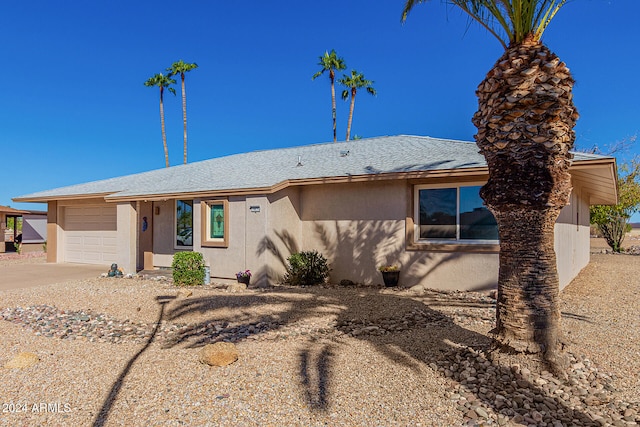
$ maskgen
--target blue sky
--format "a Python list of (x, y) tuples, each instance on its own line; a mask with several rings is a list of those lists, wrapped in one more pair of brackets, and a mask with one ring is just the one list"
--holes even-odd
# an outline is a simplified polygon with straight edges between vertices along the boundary
[[(194, 0), (142, 2), (126, 0), (64, 1), (37, 0), (4, 3), (0, 21), (4, 66), (0, 68), (0, 78), (5, 82), (0, 99), (0, 145), (3, 151), (0, 172), (0, 204), (39, 210), (43, 205), (13, 203), (10, 198), (37, 191), (164, 167), (158, 108), (158, 90), (143, 86), (145, 80), (180, 59), (200, 65), (187, 75), (189, 162), (241, 152), (332, 141), (329, 78), (310, 79), (317, 70), (318, 55), (334, 48), (347, 64), (375, 82), (377, 98), (360, 92), (356, 100), (352, 133), (365, 137), (406, 133), (472, 141), (475, 130), (470, 120), (477, 106), (474, 89), (502, 52), (499, 43), (458, 11), (435, 0), (416, 7), (404, 26), (399, 22), (403, 1), (328, 0), (323, 2)], [(581, 115), (576, 128), (578, 148), (603, 147), (640, 132), (640, 87), (638, 81), (640, 34), (637, 30), (640, 3), (636, 0), (571, 0), (559, 13), (543, 37), (546, 44), (566, 62), (577, 80), (573, 97)], [(182, 120), (179, 96), (165, 96), (166, 125), (171, 165), (182, 163)], [(348, 103), (338, 99), (338, 138), (345, 138)]]

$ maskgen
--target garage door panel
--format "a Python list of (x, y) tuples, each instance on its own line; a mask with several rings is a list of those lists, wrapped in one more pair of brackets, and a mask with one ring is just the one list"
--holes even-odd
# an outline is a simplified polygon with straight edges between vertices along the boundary
[(116, 207), (111, 205), (97, 205), (93, 206), (73, 206), (65, 207), (64, 236), (64, 245), (65, 261), (70, 262), (97, 264), (109, 264), (115, 262), (117, 250), (117, 241), (116, 236), (117, 220)]

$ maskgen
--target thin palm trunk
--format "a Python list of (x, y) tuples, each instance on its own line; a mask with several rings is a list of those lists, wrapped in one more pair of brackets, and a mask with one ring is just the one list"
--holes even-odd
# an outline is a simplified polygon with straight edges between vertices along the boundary
[(355, 103), (356, 89), (357, 88), (353, 88), (351, 89), (351, 93), (350, 110), (348, 120), (346, 135), (346, 141), (350, 141), (350, 135), (352, 123), (352, 121)]
[(183, 120), (183, 133), (184, 143), (183, 148), (184, 152), (183, 154), (184, 160), (184, 164), (187, 164), (187, 122), (186, 101), (185, 78), (184, 73), (181, 73), (181, 80), (182, 98)]
[(166, 139), (165, 124), (164, 113), (163, 100), (163, 96), (164, 88), (160, 86), (160, 110), (161, 128), (163, 143), (164, 152), (165, 160), (165, 164), (168, 169), (169, 163), (168, 148)]
[(336, 109), (335, 86), (335, 74), (333, 70), (330, 70), (329, 74), (331, 87), (332, 109), (333, 139), (333, 143), (337, 142), (337, 129), (336, 120), (337, 122), (336, 113)]

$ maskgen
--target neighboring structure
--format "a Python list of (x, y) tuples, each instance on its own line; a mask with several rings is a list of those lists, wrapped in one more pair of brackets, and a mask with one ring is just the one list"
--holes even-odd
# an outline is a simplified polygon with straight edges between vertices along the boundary
[[(43, 251), (43, 245), (46, 241), (46, 224), (47, 212), (20, 210), (4, 206), (0, 206), (0, 253), (6, 252), (9, 248), (13, 251), (17, 242), (21, 242), (21, 252)], [(20, 218), (22, 218), (22, 230), (20, 234), (15, 226), (11, 229), (7, 229), (7, 220), (14, 217), (14, 224), (17, 224)]]
[[(288, 255), (299, 250), (318, 250), (330, 260), (332, 282), (344, 279), (366, 283), (382, 283), (376, 266), (395, 263), (402, 268), (400, 285), (448, 289), (482, 289), (494, 287), (497, 282), (499, 244), (495, 222), (477, 193), (488, 177), (486, 164), (474, 143), (413, 136), (392, 136), (239, 154), (122, 177), (66, 187), (18, 197), (15, 202), (48, 202), (48, 258), (50, 262), (116, 263), (127, 271), (171, 266), (173, 254), (184, 249), (203, 253), (215, 278), (233, 279), (238, 271), (249, 269), (254, 273), (253, 284), (277, 283), (283, 273)], [(561, 286), (565, 286), (589, 262), (589, 205), (617, 203), (615, 158), (576, 153), (571, 168), (573, 191), (570, 204), (561, 213), (556, 226), (556, 253)]]
[(14, 218), (14, 225), (17, 221), (17, 218), (19, 218), (24, 214), (28, 212), (26, 211), (19, 210), (9, 207), (0, 205), (0, 253), (5, 253), (9, 249), (13, 250), (14, 241), (17, 236), (16, 227), (9, 229), (7, 227), (7, 220), (10, 218)]
[(45, 250), (47, 237), (47, 212), (37, 211), (28, 211), (22, 215), (23, 220), (22, 227), (21, 253), (36, 252), (41, 252)]

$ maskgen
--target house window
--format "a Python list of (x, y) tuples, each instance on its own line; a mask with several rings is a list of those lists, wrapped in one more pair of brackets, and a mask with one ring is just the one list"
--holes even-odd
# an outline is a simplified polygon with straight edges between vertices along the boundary
[(175, 219), (176, 241), (176, 247), (192, 247), (193, 243), (193, 200), (176, 200)]
[(228, 202), (225, 200), (202, 201), (202, 246), (209, 247), (228, 247), (229, 222), (228, 207)]
[(416, 193), (415, 213), (416, 239), (420, 241), (448, 243), (497, 243), (498, 237), (498, 230), (496, 221), (492, 213), (485, 207), (479, 194), (480, 186), (418, 186)]

